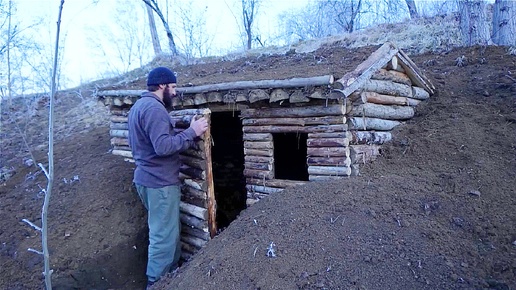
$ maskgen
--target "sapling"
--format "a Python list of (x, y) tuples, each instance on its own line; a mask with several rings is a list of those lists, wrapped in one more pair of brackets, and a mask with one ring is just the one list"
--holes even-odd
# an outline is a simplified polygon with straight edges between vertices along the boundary
[(48, 172), (41, 163), (38, 164), (44, 173), (47, 179), (47, 187), (44, 191), (45, 196), (42, 211), (42, 224), (41, 228), (26, 219), (22, 220), (34, 228), (42, 233), (42, 251), (38, 251), (30, 248), (28, 250), (44, 256), (44, 270), (43, 274), (45, 279), (45, 286), (47, 290), (52, 290), (51, 277), (52, 271), (50, 268), (50, 260), (48, 248), (48, 225), (47, 221), (48, 211), (54, 178), (53, 142), (54, 112), (54, 102), (56, 91), (56, 75), (58, 63), (59, 43), (59, 39), (61, 20), (62, 11), (64, 4), (64, 0), (61, 0), (58, 16), (56, 38), (54, 57), (53, 69), (51, 87), (51, 91), (49, 111), (49, 149), (48, 153), (49, 163)]

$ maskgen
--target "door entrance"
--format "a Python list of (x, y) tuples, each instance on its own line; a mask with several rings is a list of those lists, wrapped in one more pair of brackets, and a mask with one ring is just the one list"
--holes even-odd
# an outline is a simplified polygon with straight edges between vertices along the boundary
[(212, 161), (214, 185), (215, 197), (217, 206), (216, 215), (216, 219), (217, 227), (219, 231), (228, 226), (246, 206), (246, 197), (245, 178), (243, 174), (244, 168), (244, 159), (243, 140), (242, 123), (239, 117), (240, 111), (229, 111), (227, 112), (212, 112), (211, 119), (212, 151)]

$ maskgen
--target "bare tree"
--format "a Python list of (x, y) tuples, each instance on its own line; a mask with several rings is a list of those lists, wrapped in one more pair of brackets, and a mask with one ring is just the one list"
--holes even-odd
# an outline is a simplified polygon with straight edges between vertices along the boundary
[(148, 5), (145, 5), (147, 13), (149, 24), (150, 31), (153, 45), (155, 55), (158, 55), (162, 53), (160, 42), (157, 31), (155, 22), (152, 8)]
[(325, 2), (320, 2), (325, 6), (322, 11), (326, 11), (330, 13), (333, 11), (335, 12), (334, 21), (342, 28), (342, 32), (346, 32), (350, 33), (354, 31), (356, 26), (356, 22), (359, 15), (362, 11), (363, 0), (343, 0), (331, 1), (329, 0)]
[(411, 19), (415, 19), (420, 17), (419, 16), (416, 5), (414, 0), (405, 0), (406, 3), (408, 8)]
[(512, 0), (496, 0), (493, 8), (493, 12), (492, 39), (495, 44), (502, 45), (516, 45), (516, 1)]
[(178, 55), (178, 53), (172, 32), (170, 29), (169, 25), (164, 16), (158, 5), (157, 0), (142, 0), (145, 4), (149, 6), (159, 17), (161, 20), (166, 32), (169, 42), (169, 47), (173, 55)]
[(280, 25), (283, 31), (283, 36), (288, 44), (289, 43), (325, 36), (321, 28), (322, 26), (318, 13), (312, 13), (308, 8), (314, 6), (308, 6), (303, 9), (299, 9), (294, 11), (289, 11), (282, 13), (279, 17)]
[(382, 23), (394, 23), (402, 21), (410, 16), (408, 10), (405, 0), (379, 0), (371, 1), (367, 1), (369, 7), (364, 12), (364, 18), (371, 18), (375, 20), (373, 21), (369, 20), (367, 24), (368, 26), (375, 25)]
[(351, 32), (360, 27), (360, 18), (362, 14), (366, 12), (370, 4), (365, 0), (327, 0), (323, 1), (318, 1), (310, 3), (306, 7), (301, 7), (297, 10), (287, 12), (280, 15), (281, 23), (285, 35), (289, 38), (295, 37), (295, 40), (304, 40), (314, 38), (319, 38), (344, 32)]
[(49, 159), (49, 163), (48, 172), (41, 163), (39, 165), (47, 177), (47, 187), (44, 191), (45, 195), (42, 211), (42, 215), (41, 228), (26, 219), (22, 220), (42, 233), (42, 251), (39, 251), (29, 248), (30, 251), (43, 255), (44, 259), (44, 268), (45, 288), (48, 290), (52, 289), (51, 277), (53, 270), (50, 269), (50, 256), (48, 248), (48, 210), (53, 187), (54, 177), (53, 142), (54, 144), (54, 101), (57, 88), (56, 84), (59, 50), (59, 40), (61, 21), (61, 17), (64, 4), (64, 0), (61, 0), (58, 17), (54, 57), (53, 70), (51, 84), (52, 82), (50, 99), (49, 122), (48, 129), (49, 127), (49, 149), (48, 153)]
[[(50, 88), (49, 78), (51, 73), (51, 47), (42, 45), (39, 38), (34, 36), (41, 36), (43, 30), (41, 27), (42, 19), (32, 19), (33, 23), (29, 25), (21, 25), (18, 21), (16, 1), (8, 0), (6, 7), (0, 5), (0, 9), (5, 9), (0, 14), (0, 18), (5, 16), (5, 19), (0, 19), (0, 35), (5, 41), (0, 41), (0, 76), (5, 77), (5, 81), (6, 87), (1, 90), (5, 90), (4, 94), (13, 98), (28, 92), (35, 92), (36, 88), (40, 93), (42, 89), (48, 92)], [(30, 69), (30, 75), (26, 74)], [(28, 87), (35, 89), (31, 91)]]
[(131, 70), (144, 65), (150, 61), (154, 55), (152, 47), (149, 45), (150, 41), (149, 30), (141, 27), (146, 22), (147, 12), (147, 5), (140, 1), (134, 2), (128, 2), (125, 0), (111, 0), (112, 10), (112, 22), (108, 22), (100, 27), (95, 27), (86, 32), (88, 43), (93, 49), (94, 54), (93, 59), (103, 59), (103, 71), (99, 71), (99, 77), (106, 78), (120, 75), (126, 73)]
[(181, 25), (182, 37), (178, 37), (178, 41), (180, 44), (181, 50), (185, 55), (188, 60), (197, 57), (203, 57), (209, 54), (212, 41), (214, 38), (206, 33), (206, 6), (204, 10), (193, 6), (193, 2), (183, 3), (179, 8), (179, 13), (178, 17)]
[(460, 0), (459, 3), (460, 28), (464, 45), (469, 46), (478, 44), (483, 45), (488, 45), (490, 37), (487, 18), (486, 9), (487, 3), (483, 0)]
[(7, 30), (5, 27), (9, 21), (9, 19), (11, 12), (11, 1), (7, 4), (2, 0), (0, 0), (0, 36), (4, 37), (3, 34), (6, 34), (5, 38), (7, 42), (0, 42), (0, 56), (2, 56), (5, 52), (8, 46), (8, 36), (6, 32)]
[(8, 33), (6, 45), (7, 57), (7, 76), (8, 78), (7, 83), (7, 87), (9, 104), (9, 108), (13, 107), (12, 106), (12, 98), (11, 77), (11, 69), (10, 48), (11, 36), (12, 26), (11, 28), (12, 22), (12, 0), (9, 0), (8, 7)]
[(260, 4), (260, 0), (241, 0), (242, 8), (242, 16), (243, 24), (246, 36), (246, 47), (248, 50), (252, 48), (252, 44), (254, 33), (253, 24), (254, 26), (258, 10)]

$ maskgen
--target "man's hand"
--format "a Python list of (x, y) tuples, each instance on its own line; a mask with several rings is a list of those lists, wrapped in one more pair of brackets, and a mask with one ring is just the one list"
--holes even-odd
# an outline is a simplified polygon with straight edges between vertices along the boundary
[(200, 117), (202, 118), (197, 119), (197, 115), (193, 117), (190, 123), (190, 128), (192, 128), (195, 132), (197, 137), (202, 135), (208, 128), (208, 123), (205, 117)]

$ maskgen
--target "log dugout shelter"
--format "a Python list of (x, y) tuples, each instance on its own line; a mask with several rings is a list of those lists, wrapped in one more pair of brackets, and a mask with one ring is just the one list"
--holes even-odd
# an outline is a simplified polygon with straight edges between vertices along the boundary
[[(312, 181), (320, 181), (358, 175), (360, 165), (376, 158), (380, 153), (381, 145), (392, 139), (391, 129), (414, 116), (414, 106), (433, 95), (436, 89), (404, 52), (391, 43), (386, 43), (371, 54), (352, 71), (337, 79), (332, 75), (278, 80), (240, 81), (178, 88), (179, 98), (174, 98), (173, 107), (169, 114), (178, 132), (187, 128), (192, 117), (196, 115), (204, 115), (209, 121), (210, 127), (198, 143), (197, 150), (190, 149), (181, 154), (182, 165), (179, 176), (183, 183), (181, 209), (183, 259), (187, 259), (233, 220), (241, 210), (272, 193), (280, 192), (286, 188)], [(111, 116), (110, 134), (113, 154), (125, 157), (127, 161), (134, 161), (128, 144), (127, 117), (130, 107), (141, 96), (142, 90), (100, 91), (99, 98), (110, 108)]]

